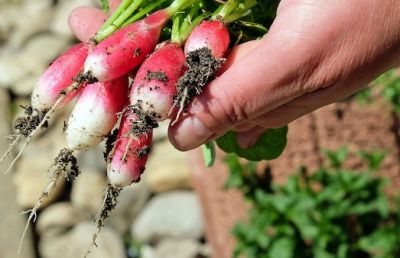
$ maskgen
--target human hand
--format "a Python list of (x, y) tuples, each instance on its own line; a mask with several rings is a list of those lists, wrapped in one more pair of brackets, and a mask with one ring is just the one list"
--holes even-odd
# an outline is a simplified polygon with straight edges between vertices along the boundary
[[(381, 73), (399, 64), (400, 50), (400, 2), (396, 0), (329, 0), (325, 1), (307, 0), (283, 0), (280, 4), (277, 17), (268, 33), (263, 39), (247, 43), (235, 48), (229, 57), (223, 74), (212, 82), (203, 93), (194, 100), (186, 114), (169, 131), (170, 140), (179, 150), (189, 150), (230, 130), (238, 131), (238, 142), (243, 147), (247, 147), (254, 143), (266, 129), (280, 127), (318, 108), (349, 96), (367, 84)], [(93, 24), (82, 25), (86, 21), (99, 21), (99, 15), (92, 10), (78, 10), (70, 16), (75, 18), (75, 22), (70, 22), (71, 27), (81, 40), (88, 39), (96, 31)]]
[(299, 117), (321, 107), (351, 95), (389, 68), (399, 64), (400, 50), (400, 2), (396, 0), (337, 0), (327, 1), (305, 0), (285, 0), (280, 3), (277, 17), (267, 35), (261, 40), (243, 45), (231, 54), (227, 70), (209, 85), (203, 94), (195, 99), (189, 109), (188, 115), (182, 118), (176, 126), (170, 128), (169, 133), (171, 141), (178, 149), (187, 150), (194, 148), (207, 141), (222, 135), (228, 130), (238, 130), (238, 142), (243, 148), (252, 145), (266, 129), (279, 127), (285, 125)]

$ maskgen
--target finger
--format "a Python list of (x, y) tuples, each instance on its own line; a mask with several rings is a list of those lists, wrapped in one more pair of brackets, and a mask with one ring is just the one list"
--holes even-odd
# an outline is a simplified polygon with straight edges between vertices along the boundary
[[(169, 131), (170, 142), (179, 150), (188, 150), (198, 147), (213, 135), (219, 135), (250, 119), (254, 118), (302, 94), (302, 80), (306, 79), (305, 70), (298, 70), (298, 67), (312, 68), (308, 63), (310, 55), (309, 49), (298, 50), (294, 43), (283, 51), (282, 45), (286, 44), (285, 38), (277, 31), (271, 30), (256, 46), (230, 67), (219, 77), (207, 86), (202, 94), (194, 99), (188, 110), (188, 115), (179, 120)], [(302, 60), (302, 55), (308, 57)]]
[(252, 129), (257, 126), (255, 125), (257, 124), (253, 123), (249, 122), (251, 123), (246, 123), (239, 125), (234, 128), (233, 127), (233, 131), (238, 132), (244, 132)]
[(237, 134), (236, 138), (239, 145), (241, 147), (246, 149), (252, 147), (258, 140), (267, 129), (263, 127), (257, 126), (250, 130), (243, 132)]
[(253, 119), (253, 123), (266, 128), (278, 128), (284, 126), (297, 119), (317, 109), (332, 103), (342, 100), (355, 93), (360, 89), (360, 85), (367, 85), (375, 76), (371, 75), (356, 83), (344, 82), (335, 84), (328, 88), (320, 89), (314, 92), (303, 95), (281, 106), (276, 108), (257, 118)]
[(219, 75), (220, 75), (227, 70), (234, 64), (236, 63), (252, 50), (260, 43), (260, 40), (254, 40), (235, 46), (229, 55), (226, 61), (221, 69), (220, 68)]
[(73, 10), (69, 16), (68, 23), (70, 28), (77, 38), (83, 42), (85, 42), (92, 38), (107, 18), (106, 14), (100, 10), (92, 7), (88, 7), (82, 6), (84, 7), (79, 7)]

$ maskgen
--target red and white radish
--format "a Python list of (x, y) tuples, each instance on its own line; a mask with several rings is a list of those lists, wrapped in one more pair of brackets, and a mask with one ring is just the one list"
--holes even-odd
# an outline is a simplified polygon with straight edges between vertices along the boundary
[(135, 127), (134, 123), (140, 123), (140, 118), (135, 114), (132, 113), (125, 115), (119, 128), (118, 136), (114, 148), (111, 153), (111, 158), (108, 165), (107, 173), (110, 184), (114, 187), (118, 188), (127, 186), (134, 182), (140, 181), (140, 177), (144, 170), (151, 147), (152, 143), (152, 129), (145, 131), (142, 133), (137, 133), (133, 132), (132, 127)]
[(101, 142), (111, 131), (118, 119), (117, 114), (122, 111), (123, 107), (127, 103), (128, 81), (127, 76), (120, 77), (122, 78), (107, 82), (98, 82), (85, 86), (69, 119), (66, 131), (68, 146), (69, 150), (80, 150), (89, 148), (94, 146)]
[(213, 57), (218, 58), (223, 58), (229, 46), (230, 40), (229, 32), (223, 21), (219, 20), (212, 20), (210, 21), (203, 21), (192, 31), (185, 44), (185, 54), (188, 55), (192, 52), (199, 49), (206, 48), (210, 49)]
[(143, 112), (157, 121), (162, 121), (168, 118), (168, 114), (173, 106), (173, 97), (176, 93), (176, 84), (178, 80), (182, 75), (185, 67), (185, 57), (182, 49), (177, 43), (168, 42), (163, 44), (147, 58), (138, 71), (133, 82), (130, 95), (130, 102), (132, 105), (137, 104), (142, 108)]
[[(56, 59), (47, 69), (40, 78), (33, 91), (31, 99), (31, 105), (36, 110), (42, 111), (50, 109), (55, 104), (59, 97), (61, 92), (67, 89), (74, 81), (79, 72), (82, 71), (84, 63), (88, 54), (88, 48), (82, 42), (70, 48)], [(76, 95), (76, 92), (68, 96), (64, 99), (63, 103), (66, 103)]]
[(162, 28), (172, 15), (183, 8), (191, 4), (195, 0), (175, 0), (169, 7), (155, 12), (142, 20), (138, 21), (119, 30), (114, 33), (109, 37), (98, 44), (89, 54), (84, 66), (84, 73), (92, 76), (100, 81), (106, 81), (114, 79), (126, 74), (139, 65), (145, 60), (147, 55), (153, 51), (159, 40)]

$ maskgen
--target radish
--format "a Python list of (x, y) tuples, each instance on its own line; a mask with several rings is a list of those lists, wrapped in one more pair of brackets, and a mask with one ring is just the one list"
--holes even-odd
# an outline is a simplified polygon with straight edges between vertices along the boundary
[[(87, 47), (82, 42), (70, 48), (56, 59), (47, 69), (40, 78), (33, 91), (31, 99), (31, 106), (25, 107), (25, 115), (16, 119), (14, 127), (16, 133), (10, 137), (14, 139), (7, 150), (0, 159), (0, 163), (10, 154), (13, 148), (22, 138), (26, 139), (21, 149), (11, 163), (5, 173), (8, 173), (19, 158), (28, 144), (30, 140), (36, 133), (39, 129), (47, 127), (48, 118), (55, 109), (64, 105), (74, 98), (78, 92), (76, 91), (66, 94), (65, 90), (78, 78), (77, 75), (83, 69), (83, 65), (88, 53)], [(60, 99), (60, 92), (62, 96)]]
[(107, 172), (110, 184), (116, 188), (124, 187), (129, 185), (134, 182), (138, 182), (142, 173), (143, 173), (151, 147), (152, 141), (152, 127), (140, 133), (135, 131), (135, 128), (138, 129), (137, 125), (141, 124), (140, 118), (135, 114), (128, 111), (124, 116), (119, 129), (117, 140), (113, 149), (110, 154), (111, 158), (109, 161)]
[(187, 69), (185, 73), (179, 80), (177, 86), (177, 93), (174, 98), (175, 106), (179, 108), (175, 119), (172, 123), (173, 126), (180, 117), (181, 113), (185, 111), (193, 98), (201, 93), (206, 85), (215, 78), (217, 72), (225, 61), (224, 57), (228, 49), (230, 42), (230, 36), (226, 23), (234, 21), (250, 13), (250, 8), (257, 4), (255, 0), (246, 0), (242, 1), (236, 0), (229, 0), (217, 10), (209, 21), (203, 21), (192, 31), (185, 44), (186, 63)]
[[(96, 145), (104, 139), (111, 131), (118, 119), (118, 115), (127, 101), (128, 81), (127, 75), (116, 80), (104, 83), (98, 82), (88, 85), (84, 88), (72, 113), (67, 128), (67, 137), (68, 147), (61, 150), (49, 170), (50, 174), (47, 186), (32, 209), (26, 212), (30, 213), (21, 241), (24, 237), (31, 220), (35, 221), (37, 212), (41, 206), (43, 202), (55, 188), (58, 180), (63, 173), (72, 180), (76, 178), (80, 172), (77, 165), (77, 161), (73, 153), (79, 150), (83, 150)], [(66, 175), (69, 167), (71, 171), (70, 175)]]
[[(47, 111), (55, 104), (61, 92), (66, 89), (72, 84), (81, 70), (88, 54), (88, 48), (82, 42), (72, 47), (54, 61), (44, 73), (39, 80), (32, 93), (31, 102), (33, 109), (40, 111)], [(76, 94), (75, 92), (64, 99), (63, 105), (73, 98)]]
[(173, 106), (173, 97), (176, 92), (176, 84), (178, 80), (182, 75), (184, 71), (185, 57), (182, 49), (178, 44), (171, 42), (167, 42), (160, 45), (158, 49), (145, 61), (138, 71), (133, 82), (130, 95), (130, 101), (131, 105), (139, 105), (143, 112), (156, 121), (162, 121), (168, 118), (168, 114)]
[(116, 80), (104, 83), (98, 82), (85, 86), (70, 117), (66, 131), (68, 146), (69, 150), (80, 150), (89, 148), (98, 144), (109, 134), (117, 121), (117, 113), (121, 112), (127, 101), (128, 79), (126, 75)]
[(153, 51), (160, 38), (161, 30), (170, 17), (180, 10), (192, 4), (196, 0), (175, 0), (169, 7), (155, 12), (144, 19), (127, 26), (117, 31), (109, 37), (98, 44), (89, 54), (85, 62), (84, 69), (85, 74), (92, 76), (100, 81), (105, 81), (114, 79), (126, 74), (138, 66), (145, 60), (147, 55)]

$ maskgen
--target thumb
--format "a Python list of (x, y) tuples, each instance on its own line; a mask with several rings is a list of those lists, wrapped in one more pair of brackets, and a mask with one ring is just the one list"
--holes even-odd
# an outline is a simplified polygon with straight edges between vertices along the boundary
[[(172, 144), (178, 149), (184, 151), (195, 148), (211, 139), (222, 135), (227, 131), (251, 119), (256, 117), (279, 104), (278, 101), (286, 98), (282, 96), (282, 90), (277, 90), (280, 85), (286, 80), (276, 74), (281, 74), (282, 67), (277, 66), (272, 60), (276, 62), (277, 58), (265, 60), (261, 57), (277, 56), (277, 52), (273, 53), (273, 49), (278, 50), (279, 46), (273, 47), (271, 41), (266, 44), (266, 37), (257, 44), (252, 44), (248, 46), (244, 46), (240, 50), (236, 50), (237, 56), (233, 51), (233, 57), (228, 59), (229, 68), (220, 76), (207, 86), (202, 94), (194, 99), (187, 112), (174, 126), (170, 126), (169, 131), (169, 137)], [(244, 57), (240, 58), (238, 52), (244, 54)], [(275, 75), (266, 77), (266, 73)], [(275, 79), (282, 80), (278, 83)]]

